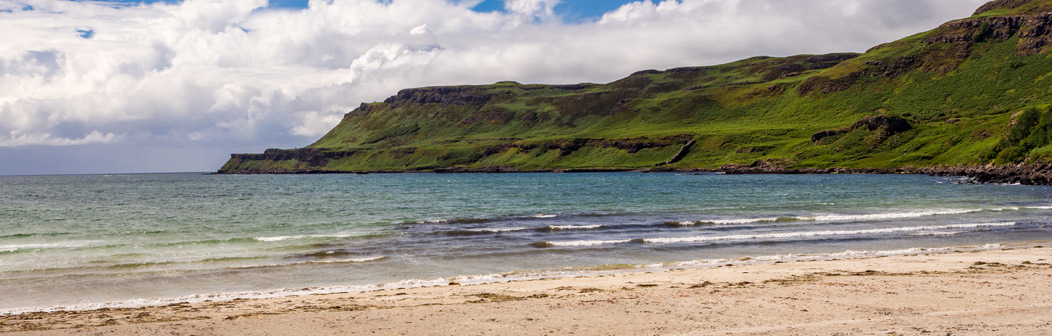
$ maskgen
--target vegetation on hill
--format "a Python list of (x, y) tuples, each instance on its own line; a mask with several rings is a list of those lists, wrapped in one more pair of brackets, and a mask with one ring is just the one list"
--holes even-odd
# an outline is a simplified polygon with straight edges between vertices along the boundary
[(1052, 147), (1052, 0), (997, 0), (983, 6), (973, 16), (859, 53), (779, 57), (756, 57), (722, 65), (641, 71), (609, 84), (533, 85), (505, 82), (479, 86), (429, 87), (403, 90), (384, 101), (364, 105), (345, 115), (341, 123), (318, 141), (302, 150), (269, 150), (262, 154), (235, 154), (219, 171), (226, 173), (352, 172), (461, 170), (512, 171), (575, 169), (711, 169), (730, 164), (745, 165), (759, 161), (790, 168), (884, 168), (1049, 162)]

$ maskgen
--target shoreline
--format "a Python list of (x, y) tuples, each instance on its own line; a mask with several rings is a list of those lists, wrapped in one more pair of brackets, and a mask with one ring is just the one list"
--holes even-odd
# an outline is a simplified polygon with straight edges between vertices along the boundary
[(822, 168), (791, 168), (765, 161), (758, 161), (748, 165), (729, 164), (716, 169), (659, 167), (647, 168), (588, 168), (524, 170), (512, 167), (497, 167), (475, 168), (455, 167), (424, 170), (338, 171), (310, 169), (287, 171), (214, 172), (210, 175), (274, 175), (289, 174), (293, 175), (310, 174), (389, 174), (418, 173), (449, 174), (476, 173), (494, 174), (515, 173), (590, 173), (623, 172), (658, 173), (712, 173), (734, 175), (825, 175), (848, 174), (867, 174), (882, 175), (905, 174), (937, 176), (957, 176), (971, 179), (971, 183), (1011, 184), (1052, 186), (1052, 164), (971, 165), (882, 168), (844, 168), (840, 167)]
[[(957, 281), (974, 277), (1033, 282), (1039, 287), (1027, 290), (1015, 285), (1006, 287), (1020, 290), (1043, 304), (1042, 312), (1052, 306), (1052, 289), (1044, 285), (1052, 278), (1052, 249), (1036, 244), (1012, 245), (979, 251), (974, 247), (937, 248), (912, 255), (869, 256), (865, 258), (831, 257), (827, 259), (775, 260), (760, 261), (750, 258), (711, 267), (675, 267), (665, 270), (639, 270), (567, 277), (496, 282), (481, 284), (382, 289), (373, 291), (193, 302), (134, 308), (106, 308), (78, 311), (35, 312), (0, 316), (0, 332), (24, 331), (50, 334), (111, 331), (120, 333), (151, 334), (161, 330), (175, 330), (181, 333), (243, 333), (245, 326), (292, 323), (293, 330), (308, 330), (307, 334), (375, 331), (383, 333), (426, 333), (453, 327), (450, 323), (470, 324), (482, 328), (486, 323), (476, 325), (468, 318), (482, 318), (471, 313), (489, 314), (499, 320), (520, 318), (510, 311), (544, 311), (545, 307), (568, 307), (570, 315), (601, 308), (629, 311), (638, 306), (629, 303), (642, 291), (667, 299), (650, 302), (672, 313), (688, 313), (677, 306), (683, 300), (711, 301), (711, 292), (730, 292), (758, 298), (775, 298), (802, 285), (864, 292), (884, 281), (908, 279), (911, 284), (919, 286), (933, 280)], [(588, 334), (604, 333), (607, 319), (601, 315), (579, 320), (535, 320), (541, 327), (567, 331), (570, 322), (592, 327), (581, 330)], [(337, 329), (309, 329), (319, 326), (311, 320), (333, 321), (338, 317), (369, 317), (372, 324), (353, 323)], [(450, 320), (397, 321), (439, 312), (453, 314)], [(860, 287), (851, 280), (842, 287), (821, 285), (847, 279), (873, 283)], [(667, 320), (651, 314), (642, 314), (668, 323), (672, 328), (685, 326), (681, 320)], [(883, 293), (873, 292), (870, 299), (886, 305)], [(1048, 330), (1052, 332), (1052, 319), (1045, 318)], [(968, 293), (964, 291), (962, 298), (988, 293)], [(396, 327), (406, 327), (411, 329), (382, 329), (391, 324)], [(951, 286), (940, 291), (956, 291)], [(523, 329), (515, 333), (538, 331)], [(805, 298), (810, 293), (795, 293)], [(485, 334), (485, 329), (470, 329)], [(712, 302), (727, 305), (730, 301)], [(953, 306), (957, 310), (969, 307)]]
[[(645, 264), (615, 264), (575, 267), (561, 267), (488, 274), (461, 274), (433, 279), (401, 279), (390, 282), (372, 284), (285, 288), (242, 292), (220, 292), (198, 293), (174, 297), (143, 298), (103, 302), (11, 308), (0, 309), (0, 318), (23, 314), (77, 312), (114, 309), (137, 309), (159, 307), (174, 304), (270, 299), (320, 295), (365, 293), (378, 291), (444, 287), (454, 285), (469, 286), (539, 280), (551, 280), (569, 278), (591, 277), (648, 272), (660, 272), (676, 269), (708, 269), (729, 266), (744, 266), (798, 262), (821, 261), (836, 259), (852, 259), (856, 260), (885, 257), (986, 251), (1005, 248), (1005, 244), (995, 244), (934, 247), (918, 247), (890, 250), (852, 250), (822, 253), (805, 253), (766, 255), (755, 255), (738, 257), (649, 263)], [(1037, 244), (1013, 243), (1014, 248), (1026, 248)], [(1051, 240), (1044, 245), (1052, 245)]]

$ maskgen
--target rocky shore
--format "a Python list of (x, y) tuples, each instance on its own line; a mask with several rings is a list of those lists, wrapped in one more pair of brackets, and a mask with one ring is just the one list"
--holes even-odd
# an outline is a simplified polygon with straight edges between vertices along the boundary
[(989, 165), (970, 166), (966, 165), (921, 167), (877, 168), (792, 168), (767, 161), (758, 161), (748, 165), (728, 165), (709, 171), (730, 174), (922, 174), (936, 176), (958, 176), (971, 178), (973, 183), (994, 183), (1036, 185), (1052, 185), (1052, 164), (1037, 164)]
[[(368, 172), (319, 170), (271, 171), (244, 172), (248, 174), (359, 174), (382, 173), (433, 173), (446, 174), (469, 173), (576, 173), (599, 172), (625, 172), (629, 171), (658, 173), (663, 172), (713, 173), (741, 175), (746, 174), (919, 174), (935, 176), (958, 176), (970, 178), (969, 183), (991, 183), (1052, 186), (1052, 164), (1023, 163), (1008, 165), (969, 165), (918, 167), (880, 168), (793, 168), (783, 164), (761, 160), (748, 165), (725, 165), (716, 169), (688, 169), (669, 167), (658, 167), (646, 169), (611, 168), (559, 169), (522, 170), (515, 167), (491, 167), (475, 168), (459, 167), (439, 168), (431, 170), (375, 171)], [(230, 174), (219, 172), (218, 174)]]

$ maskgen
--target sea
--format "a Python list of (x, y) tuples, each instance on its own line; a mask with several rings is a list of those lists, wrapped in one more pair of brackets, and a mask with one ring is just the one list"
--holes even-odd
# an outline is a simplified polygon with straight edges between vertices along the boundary
[(738, 175), (626, 172), (622, 173), (234, 175), (213, 175), (201, 173), (43, 176), (0, 176), (0, 315), (26, 312), (148, 306), (186, 302), (274, 297), (493, 282), (737, 264), (936, 253), (1046, 244), (1052, 239), (1052, 187), (971, 183), (966, 178), (911, 175)]

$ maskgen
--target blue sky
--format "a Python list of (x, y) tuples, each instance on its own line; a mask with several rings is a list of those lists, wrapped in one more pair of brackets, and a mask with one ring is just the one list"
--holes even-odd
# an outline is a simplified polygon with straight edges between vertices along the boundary
[[(625, 0), (618, 1), (612, 0), (566, 0), (558, 3), (554, 9), (557, 15), (566, 22), (575, 22), (585, 20), (593, 20), (599, 18), (605, 13), (614, 10), (631, 1)], [(483, 12), (490, 11), (504, 11), (504, 0), (486, 0), (472, 8)]]
[[(597, 19), (605, 13), (616, 9), (626, 3), (632, 2), (629, 0), (565, 0), (559, 2), (554, 9), (559, 18), (567, 22), (577, 22)], [(308, 0), (269, 0), (268, 8), (305, 9), (308, 5)], [(473, 7), (474, 10), (482, 12), (490, 12), (494, 11), (505, 12), (505, 7), (504, 0), (485, 0)], [(165, 0), (117, 0), (114, 2), (131, 4), (163, 2), (168, 3), (177, 3), (181, 1)]]
[[(307, 11), (303, 0), (214, 0), (150, 1), (150, 6), (113, 6), (113, 1), (0, 0), (0, 96), (0, 174), (111, 173), (186, 171), (216, 171), (233, 153), (260, 152), (268, 148), (306, 147), (341, 121), (343, 115), (364, 102), (381, 101), (404, 88), (440, 85), (485, 84), (508, 80), (524, 83), (606, 83), (640, 70), (718, 64), (760, 55), (779, 56), (865, 50), (873, 46), (936, 27), (946, 21), (967, 16), (987, 0), (645, 0), (641, 1), (559, 0), (349, 0), (315, 1)], [(118, 0), (131, 5), (141, 1)]]

